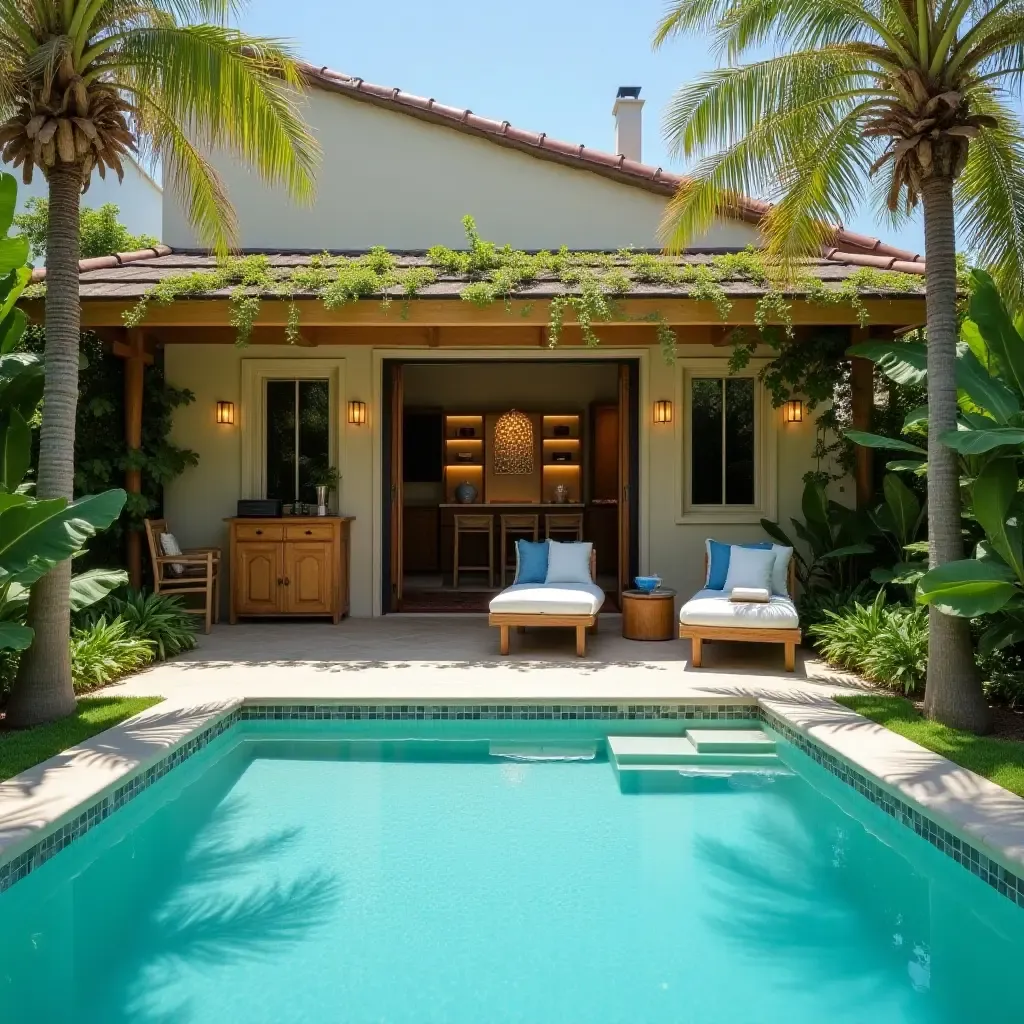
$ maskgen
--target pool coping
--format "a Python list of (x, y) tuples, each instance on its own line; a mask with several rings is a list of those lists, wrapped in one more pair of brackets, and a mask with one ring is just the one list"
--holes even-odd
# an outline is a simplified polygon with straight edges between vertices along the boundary
[(411, 720), (434, 719), (507, 720), (594, 719), (605, 720), (672, 719), (685, 721), (758, 719), (794, 744), (817, 763), (1017, 905), (1024, 909), (1024, 799), (826, 698), (737, 695), (733, 697), (702, 695), (695, 700), (608, 699), (486, 702), (462, 699), (425, 703), (383, 699), (376, 701), (230, 698), (195, 706), (164, 702), (0, 784), (0, 893), (19, 881), (212, 740), (239, 722), (257, 720)]

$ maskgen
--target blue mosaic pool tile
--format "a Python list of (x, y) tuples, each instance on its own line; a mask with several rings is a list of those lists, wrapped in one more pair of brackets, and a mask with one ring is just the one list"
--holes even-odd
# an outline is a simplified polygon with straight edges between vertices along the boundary
[(769, 711), (761, 709), (761, 720), (821, 766), (892, 817), (969, 871), (1019, 907), (1024, 908), (1024, 879), (988, 857), (965, 840), (955, 835), (875, 782), (794, 729)]
[(753, 704), (600, 704), (578, 705), (554, 704), (492, 704), (478, 705), (454, 704), (394, 705), (327, 704), (321, 705), (280, 704), (276, 705), (245, 705), (239, 712), (242, 721), (338, 720), (342, 721), (371, 720), (624, 720), (651, 719), (716, 720), (758, 720), (760, 708)]
[(42, 865), (161, 777), (236, 724), (239, 718), (237, 709), (203, 730), (144, 771), (134, 776), (111, 793), (84, 808), (79, 814), (6, 863), (0, 864), (0, 893)]

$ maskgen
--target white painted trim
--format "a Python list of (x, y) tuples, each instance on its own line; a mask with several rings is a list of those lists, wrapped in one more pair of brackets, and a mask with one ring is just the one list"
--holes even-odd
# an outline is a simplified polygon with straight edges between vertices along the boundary
[[(339, 489), (344, 488), (346, 427), (344, 377), (345, 359), (244, 358), (240, 365), (241, 380), (240, 384), (241, 498), (261, 498), (265, 496), (265, 454), (266, 380), (297, 379), (328, 379), (331, 397), (331, 418), (329, 438), (329, 464), (337, 467), (342, 479)], [(333, 494), (332, 504), (341, 501), (341, 494)]]
[[(778, 496), (778, 417), (766, 389), (756, 377), (770, 359), (752, 359), (744, 369), (730, 374), (728, 357), (682, 357), (677, 360), (676, 377), (676, 407), (678, 414), (674, 419), (675, 446), (674, 467), (676, 486), (676, 525), (757, 524), (763, 518), (773, 519), (777, 518)], [(690, 477), (690, 424), (689, 381), (693, 376), (755, 377), (755, 421), (756, 425), (755, 476), (755, 501), (753, 505), (737, 506), (692, 506), (689, 502), (688, 485)]]
[(372, 615), (382, 616), (381, 579), (384, 543), (391, 540), (383, 536), (383, 487), (382, 416), (377, 414), (383, 407), (383, 361), (390, 359), (431, 362), (499, 361), (530, 361), (551, 362), (636, 360), (639, 364), (639, 445), (638, 485), (640, 496), (640, 516), (638, 524), (639, 570), (642, 575), (649, 571), (650, 503), (649, 496), (650, 422), (644, 411), (649, 405), (649, 365), (651, 350), (644, 348), (607, 348), (602, 345), (599, 349), (545, 349), (522, 347), (475, 349), (402, 348), (372, 350), (372, 407), (370, 421), (373, 451), (372, 592)]

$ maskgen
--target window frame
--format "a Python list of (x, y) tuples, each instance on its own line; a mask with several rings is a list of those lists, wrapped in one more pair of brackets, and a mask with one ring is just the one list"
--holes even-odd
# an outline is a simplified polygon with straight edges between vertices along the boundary
[[(243, 359), (241, 370), (241, 425), (242, 457), (240, 498), (266, 498), (266, 382), (276, 380), (327, 380), (330, 399), (329, 464), (338, 468), (339, 474), (344, 475), (342, 452), (345, 421), (344, 360), (309, 359)], [(331, 503), (340, 501), (340, 495), (334, 494)]]
[[(777, 515), (777, 421), (768, 392), (757, 378), (760, 370), (771, 361), (763, 358), (750, 360), (747, 366), (735, 373), (730, 373), (727, 358), (683, 357), (677, 361), (676, 404), (679, 414), (677, 418), (676, 500), (677, 524), (757, 524), (763, 518), (775, 519)], [(691, 383), (693, 378), (754, 378), (754, 503), (741, 505), (709, 504), (693, 504), (691, 497), (692, 448), (692, 424)]]

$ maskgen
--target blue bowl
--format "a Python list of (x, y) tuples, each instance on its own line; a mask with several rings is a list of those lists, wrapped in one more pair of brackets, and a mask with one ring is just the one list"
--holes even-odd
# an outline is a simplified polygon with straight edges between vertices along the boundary
[(639, 576), (635, 578), (636, 588), (643, 592), (648, 593), (652, 592), (660, 587), (662, 582), (661, 576), (653, 575), (648, 576)]

